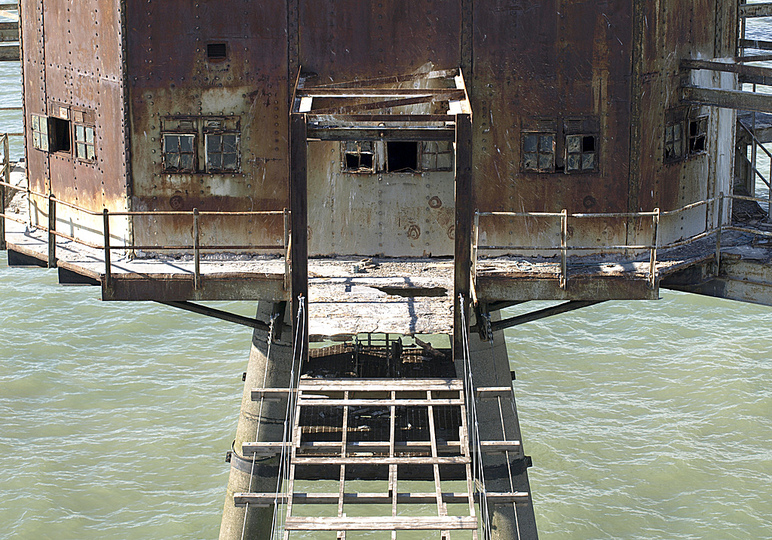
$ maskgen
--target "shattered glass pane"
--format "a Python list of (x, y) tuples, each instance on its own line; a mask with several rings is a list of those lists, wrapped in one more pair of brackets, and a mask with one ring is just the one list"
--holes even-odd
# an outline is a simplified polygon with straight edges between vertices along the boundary
[(237, 170), (237, 153), (224, 153), (223, 156), (223, 170)]
[(682, 128), (680, 124), (677, 124), (673, 126), (673, 139), (676, 140), (680, 140), (682, 137)]
[(672, 142), (668, 142), (670, 143), (666, 143), (664, 150), (664, 155), (665, 159), (670, 159), (674, 157), (675, 157), (675, 151), (674, 146)]
[(578, 136), (567, 136), (566, 143), (568, 153), (581, 153), (581, 143), (582, 137)]
[(180, 169), (185, 170), (193, 170), (193, 154), (182, 154), (180, 157)]
[(582, 158), (582, 170), (593, 170), (595, 167), (595, 154), (591, 153), (587, 154), (584, 154)]
[(436, 168), (439, 170), (451, 170), (453, 166), (453, 155), (450, 153), (437, 154), (437, 163)]
[(674, 126), (667, 126), (665, 132), (665, 142), (669, 142), (673, 141), (674, 135)]
[(237, 148), (237, 139), (236, 135), (224, 135), (222, 139), (223, 143), (223, 152), (231, 153), (232, 152), (236, 152)]
[(184, 135), (180, 136), (180, 140), (179, 145), (181, 152), (193, 152), (193, 136)]
[(539, 170), (552, 170), (554, 163), (553, 154), (539, 154)]
[(32, 118), (32, 126), (33, 130), (38, 131), (40, 130), (40, 118), (37, 116), (33, 115)]
[(539, 137), (539, 153), (550, 153), (554, 152), (554, 135), (543, 135)]
[(212, 153), (216, 152), (220, 152), (222, 148), (222, 136), (218, 135), (207, 135), (207, 148), (208, 152)]
[(86, 149), (87, 151), (87, 159), (92, 160), (96, 159), (95, 158), (95, 151), (94, 146), (88, 144)]
[(180, 162), (180, 155), (176, 153), (170, 153), (172, 154), (167, 153), (166, 158), (166, 169), (178, 169)]
[(538, 136), (536, 135), (526, 135), (523, 140), (523, 151), (528, 153), (532, 153), (537, 152), (537, 148)]
[(569, 171), (575, 171), (580, 170), (580, 163), (581, 159), (578, 154), (569, 154), (566, 163), (566, 169)]
[(209, 161), (209, 168), (216, 170), (221, 169), (222, 165), (222, 160), (223, 156), (219, 153), (210, 153), (208, 157)]
[(37, 132), (33, 132), (33, 145), (34, 147), (39, 149), (41, 148), (40, 141), (40, 134)]
[(177, 136), (171, 135), (166, 135), (164, 138), (164, 149), (166, 153), (173, 153), (178, 152), (179, 148), (179, 140)]
[(538, 155), (535, 153), (528, 153), (524, 155), (524, 169), (534, 171), (538, 169), (538, 161), (537, 163)]
[(421, 168), (424, 170), (431, 170), (435, 168), (435, 162), (436, 154), (427, 153), (423, 153), (421, 160)]

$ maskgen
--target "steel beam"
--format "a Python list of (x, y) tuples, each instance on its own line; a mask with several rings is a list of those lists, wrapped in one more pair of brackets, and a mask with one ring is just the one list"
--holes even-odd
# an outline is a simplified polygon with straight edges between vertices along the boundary
[[(291, 261), (291, 288), (293, 332), (294, 337), (302, 326), (304, 330), (302, 338), (306, 342), (303, 350), (308, 351), (308, 243), (307, 164), (307, 115), (295, 113), (291, 115), (290, 124), (290, 187), (291, 243), (290, 253)], [(306, 302), (302, 320), (298, 318), (301, 298)]]
[(772, 95), (759, 93), (698, 87), (684, 87), (682, 97), (683, 101), (715, 106), (730, 109), (755, 111), (772, 113)]
[[(453, 352), (455, 360), (460, 358), (463, 347), (462, 334), (465, 330), (464, 326), (469, 324), (469, 309), (471, 281), (471, 241), (473, 210), (474, 206), (472, 182), (472, 131), (471, 116), (467, 114), (457, 115), (456, 128), (455, 203), (455, 244), (454, 267), (454, 299)], [(459, 301), (462, 296), (463, 302)]]
[(242, 316), (214, 308), (185, 301), (178, 302), (176, 301), (158, 301), (158, 303), (172, 307), (207, 316), (233, 323), (238, 324), (256, 329), (268, 331), (270, 325), (262, 321)]
[(559, 305), (532, 312), (500, 321), (495, 321), (491, 323), (491, 328), (494, 332), (515, 326), (542, 319), (548, 317), (568, 312), (587, 307), (600, 303), (600, 301), (570, 301)]

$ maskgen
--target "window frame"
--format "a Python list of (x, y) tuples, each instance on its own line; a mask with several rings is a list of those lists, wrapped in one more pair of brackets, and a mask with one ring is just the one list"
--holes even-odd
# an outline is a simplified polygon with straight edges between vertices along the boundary
[[(452, 141), (421, 141), (419, 149), (419, 168), (421, 172), (448, 172), (454, 170), (454, 145)], [(450, 155), (450, 164), (446, 167), (440, 167), (438, 164), (440, 156)], [(425, 156), (433, 156), (434, 166), (425, 166)], [(426, 150), (432, 145), (437, 148), (436, 152)], [(441, 145), (446, 145), (447, 151), (441, 151)]]
[[(376, 156), (376, 141), (344, 141), (341, 145), (341, 172), (349, 174), (374, 174), (378, 171)], [(362, 167), (361, 163), (362, 159), (362, 155), (370, 155), (371, 167)], [(350, 167), (348, 163), (348, 156), (355, 156), (359, 166), (355, 168)], [(368, 144), (371, 150), (363, 152), (362, 147), (363, 144)], [(352, 145), (356, 145), (354, 149), (350, 149)]]
[[(161, 139), (162, 143), (162, 160), (164, 173), (189, 174), (196, 173), (198, 169), (197, 133), (188, 131), (168, 131), (162, 133)], [(171, 153), (167, 151), (167, 137), (192, 137), (191, 147), (191, 151), (183, 153), (179, 151), (173, 153), (179, 155), (179, 164), (182, 160), (182, 155), (192, 155), (192, 168), (172, 167), (167, 163), (167, 156)], [(179, 150), (180, 146), (178, 139), (177, 147)]]
[[(703, 155), (708, 153), (708, 136), (709, 114), (700, 114), (698, 115), (687, 117), (686, 124), (687, 130), (686, 135), (688, 138), (688, 155), (691, 156)], [(695, 141), (700, 139), (702, 139), (702, 148), (698, 150), (695, 150)], [(693, 135), (692, 130), (693, 125), (697, 126), (697, 133)], [(699, 130), (701, 126), (703, 129)]]
[[(582, 133), (567, 133), (565, 136), (564, 153), (564, 167), (563, 172), (566, 174), (584, 174), (597, 173), (599, 170), (599, 141), (600, 137), (598, 133), (584, 132)], [(570, 168), (569, 164), (571, 156), (579, 156), (579, 168)], [(570, 138), (578, 138), (580, 147), (579, 151), (572, 151)], [(585, 168), (585, 160), (587, 156), (592, 156), (593, 160), (593, 164), (591, 168)], [(586, 150), (585, 145), (586, 139), (593, 139), (592, 150)]]
[[(233, 131), (208, 131), (204, 130), (204, 171), (208, 174), (231, 174), (239, 173), (241, 164), (240, 155), (240, 133)], [(221, 167), (214, 167), (210, 165), (210, 137), (220, 137), (219, 151)], [(235, 137), (234, 152), (225, 152), (224, 145), (224, 137), (231, 137)], [(224, 158), (226, 154), (235, 154), (235, 168), (226, 168), (224, 165), (225, 160)]]
[[(686, 132), (684, 128), (685, 121), (682, 118), (675, 121), (667, 122), (665, 123), (665, 127), (663, 145), (663, 161), (666, 163), (676, 163), (682, 161), (687, 156), (686, 147)], [(680, 142), (680, 149), (677, 151), (673, 148), (673, 154), (668, 157), (668, 147), (671, 142), (674, 146), (677, 140)], [(668, 130), (672, 130), (674, 132), (677, 127), (680, 131), (680, 139), (676, 139), (674, 133), (672, 136), (672, 141), (668, 141)]]
[[(43, 152), (50, 153), (50, 125), (49, 116), (32, 113), (30, 123), (32, 138), (32, 142), (33, 148)], [(39, 129), (43, 126), (45, 126), (45, 131)], [(35, 129), (36, 122), (38, 129)], [(36, 137), (38, 141), (36, 145)], [(45, 146), (43, 148), (43, 140)]]
[[(557, 131), (545, 130), (523, 130), (521, 133), (521, 171), (524, 173), (543, 174), (556, 172), (557, 156)], [(541, 147), (542, 143), (542, 137), (552, 137), (552, 145), (551, 152), (543, 152)], [(526, 151), (526, 142), (527, 138), (536, 136), (536, 147), (535, 151)], [(541, 156), (551, 155), (551, 165), (547, 168), (541, 167)], [(527, 167), (527, 155), (536, 155), (536, 167)]]
[[(73, 155), (77, 160), (89, 163), (95, 162), (97, 158), (96, 153), (96, 126), (90, 123), (84, 122), (73, 122)], [(83, 128), (84, 132), (84, 140), (82, 141), (78, 139), (78, 128)], [(82, 144), (86, 150), (86, 156), (80, 156), (78, 148)], [(91, 130), (92, 134), (92, 141), (88, 143), (88, 130)], [(88, 149), (91, 148), (92, 157), (88, 157)]]

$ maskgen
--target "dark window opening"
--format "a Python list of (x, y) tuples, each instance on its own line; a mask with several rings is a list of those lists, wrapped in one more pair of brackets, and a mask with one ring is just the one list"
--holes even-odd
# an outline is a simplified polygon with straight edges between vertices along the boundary
[(418, 170), (418, 142), (391, 141), (387, 143), (387, 166), (386, 171), (391, 172), (414, 171)]
[(554, 133), (537, 133), (529, 132), (522, 135), (522, 167), (525, 172), (555, 172), (555, 141), (556, 137)]
[(582, 152), (595, 152), (595, 136), (585, 136), (582, 140)]
[(70, 152), (71, 148), (71, 136), (70, 121), (61, 119), (60, 118), (50, 117), (49, 132), (52, 133), (50, 151), (53, 152)]
[(227, 43), (211, 43), (207, 45), (207, 56), (209, 60), (222, 60), (227, 58)]
[(344, 172), (371, 173), (375, 173), (374, 162), (373, 142), (369, 141), (357, 142), (355, 141), (345, 142), (343, 157), (343, 162)]
[(689, 121), (689, 154), (696, 154), (705, 152), (707, 148), (707, 117), (701, 117)]

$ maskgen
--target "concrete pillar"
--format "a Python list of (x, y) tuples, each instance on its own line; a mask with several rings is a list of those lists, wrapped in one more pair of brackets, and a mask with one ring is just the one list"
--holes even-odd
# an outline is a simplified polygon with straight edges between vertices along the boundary
[[(509, 357), (503, 331), (496, 331), (494, 335), (493, 343), (481, 340), (477, 332), (470, 333), (470, 358), (474, 383), (476, 387), (511, 386)], [(517, 503), (515, 510), (512, 504), (489, 506), (493, 540), (529, 540), (538, 538), (532, 503)], [(501, 400), (502, 406), (500, 412), (498, 400), (486, 400), (478, 402), (478, 420), (481, 440), (522, 440), (516, 409), (508, 400)], [(526, 469), (522, 451), (517, 455), (509, 455), (510, 463), (508, 468), (505, 454), (490, 454), (484, 456), (486, 487), (489, 492), (530, 491)], [(493, 321), (499, 320), (499, 313), (495, 312), (490, 314)]]
[[(286, 401), (266, 401), (262, 404), (251, 400), (251, 390), (258, 387), (275, 388), (288, 388), (290, 384), (290, 375), (292, 360), (292, 329), (281, 321), (289, 321), (287, 312), (284, 318), (277, 318), (274, 327), (274, 337), (269, 347), (269, 336), (267, 331), (255, 329), (253, 336), (236, 435), (231, 460), (231, 467), (219, 538), (221, 540), (240, 540), (242, 536), (246, 540), (262, 540), (270, 538), (273, 508), (239, 508), (234, 505), (233, 498), (234, 493), (251, 491), (258, 492), (276, 492), (279, 457), (258, 458), (253, 465), (252, 457), (243, 458), (241, 450), (243, 442), (260, 441), (281, 441), (286, 410)], [(286, 309), (286, 303), (276, 304), (259, 302), (257, 312), (257, 318), (264, 321), (270, 320), (272, 314)], [(276, 338), (278, 327), (281, 326), (280, 338)]]

